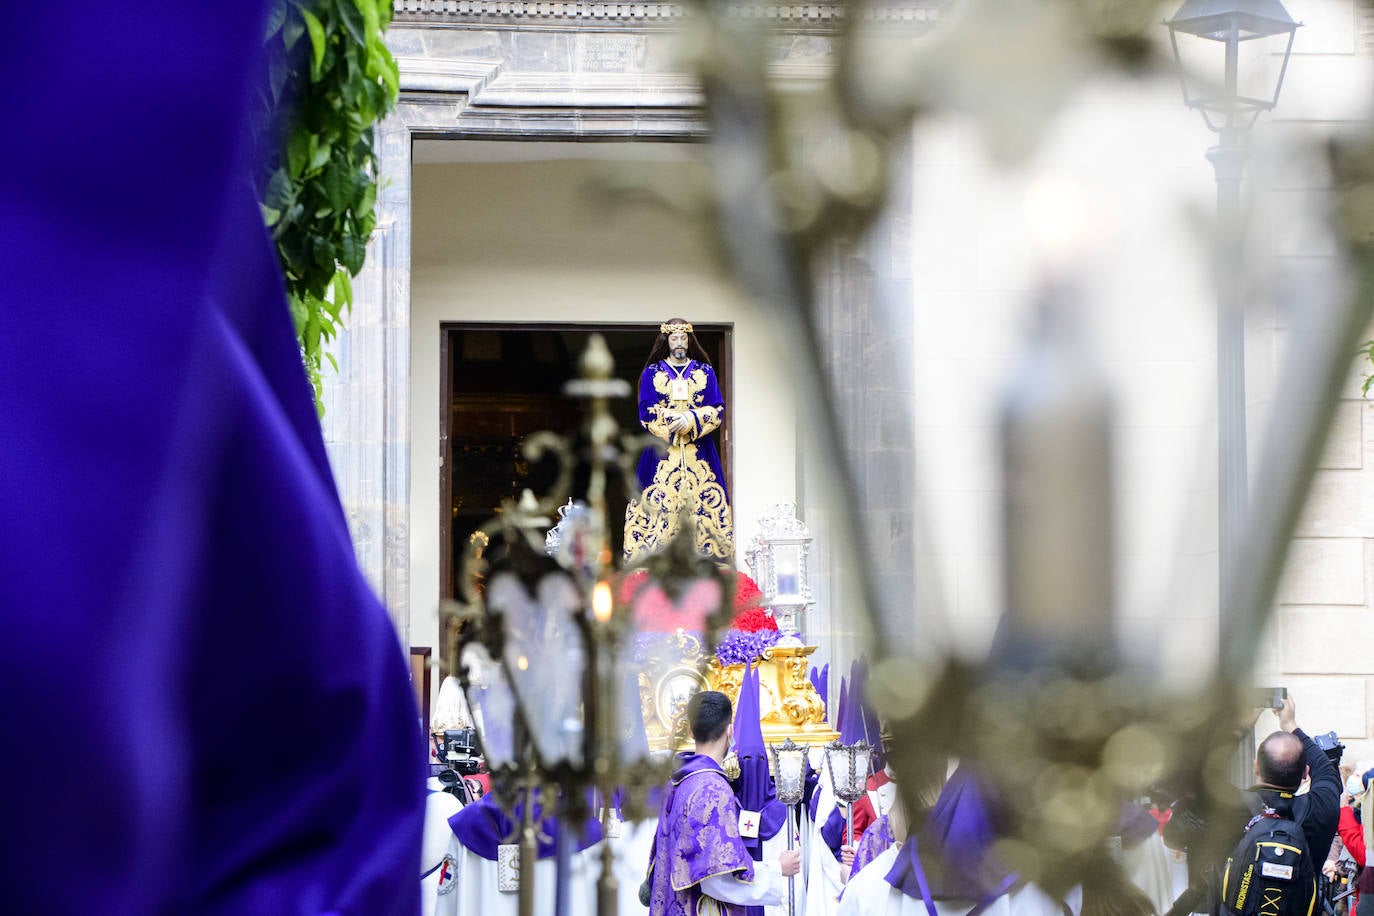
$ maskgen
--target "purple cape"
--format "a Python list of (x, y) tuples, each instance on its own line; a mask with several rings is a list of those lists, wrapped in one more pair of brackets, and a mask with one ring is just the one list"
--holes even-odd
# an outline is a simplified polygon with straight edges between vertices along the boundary
[(832, 809), (827, 819), (820, 828), (820, 836), (837, 861), (839, 861), (847, 830), (847, 818), (838, 805)]
[[(884, 880), (907, 896), (925, 900), (933, 915), (932, 899), (977, 900), (979, 912), (1015, 885), (1016, 876), (991, 858), (990, 850), (996, 838), (992, 818), (973, 773), (961, 766), (950, 778), (918, 834), (908, 838)], [(925, 848), (927, 856), (939, 856), (944, 868), (934, 876), (928, 873), (919, 848)]]
[[(489, 793), (474, 804), (467, 805), (449, 818), (448, 823), (458, 841), (466, 848), (483, 859), (497, 862), (499, 845), (519, 844), (524, 801), (517, 802), (514, 808), (514, 816), (508, 816), (494, 801)], [(558, 819), (552, 816), (542, 817), (541, 805), (536, 800), (534, 813), (539, 859), (552, 858), (556, 853)], [(586, 822), (578, 839), (577, 850), (584, 850), (602, 839), (600, 823), (594, 817)]]
[[(243, 136), (254, 82), (262, 77), (267, 0), (203, 4), (158, 0), (129, 4), (72, 0), (7, 6), (15, 41), (0, 64), (0, 100), (16, 132), (0, 149), (0, 243), (8, 254), (0, 303), (0, 548), (4, 601), (0, 686), (8, 698), (5, 826), (12, 838), (0, 874), (7, 911), (19, 913), (271, 913), (408, 914), (418, 909), (418, 858), (424, 809), (423, 737), (397, 634), (357, 566), (292, 327), (280, 273), (249, 179), (254, 167)], [(77, 825), (98, 825), (98, 850)]]
[(868, 864), (892, 846), (895, 841), (888, 815), (883, 815), (865, 830), (856, 848), (854, 861), (850, 872), (851, 876), (858, 873)]
[[(684, 754), (682, 766), (673, 774), (654, 840), (652, 859), (652, 891), (649, 909), (656, 916), (696, 916), (703, 893), (699, 883), (708, 877), (736, 873), (745, 880), (753, 880), (753, 863), (738, 832), (739, 808), (728, 782), (716, 761), (704, 755)], [(734, 916), (742, 909), (721, 901), (720, 910), (724, 916)]]

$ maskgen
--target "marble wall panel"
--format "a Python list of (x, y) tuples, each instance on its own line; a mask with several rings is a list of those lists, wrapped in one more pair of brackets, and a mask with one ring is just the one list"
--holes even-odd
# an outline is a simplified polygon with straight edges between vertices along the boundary
[(1363, 676), (1374, 675), (1374, 657), (1361, 649), (1367, 635), (1374, 630), (1374, 611), (1364, 608), (1284, 607), (1279, 612), (1278, 645), (1282, 670), (1286, 675), (1299, 674), (1354, 674)]
[(1374, 476), (1359, 470), (1324, 470), (1316, 472), (1303, 514), (1294, 533), (1299, 537), (1341, 537), (1374, 538)]
[(1295, 701), (1298, 724), (1312, 735), (1334, 730), (1343, 738), (1363, 739), (1370, 736), (1369, 710), (1366, 702), (1368, 679), (1364, 677), (1338, 676), (1285, 676), (1284, 681)]
[(1365, 542), (1359, 539), (1343, 538), (1296, 538), (1291, 543), (1283, 579), (1278, 592), (1278, 601), (1283, 604), (1326, 605), (1366, 605), (1366, 589)]
[(1330, 54), (1350, 55), (1355, 53), (1357, 47), (1355, 27), (1356, 13), (1356, 0), (1303, 0), (1291, 5), (1290, 13), (1304, 24), (1294, 36), (1293, 55)]
[(1355, 401), (1343, 401), (1337, 405), (1326, 445), (1318, 466), (1324, 469), (1354, 469), (1363, 467), (1365, 436), (1363, 425), (1365, 404)]

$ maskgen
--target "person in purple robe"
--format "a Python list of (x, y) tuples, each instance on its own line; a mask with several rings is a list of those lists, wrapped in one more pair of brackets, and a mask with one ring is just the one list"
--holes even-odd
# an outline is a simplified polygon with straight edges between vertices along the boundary
[(670, 780), (651, 855), (649, 913), (653, 916), (698, 916), (712, 903), (722, 916), (740, 916), (746, 906), (778, 906), (786, 895), (784, 878), (797, 874), (800, 867), (800, 854), (791, 850), (780, 854), (776, 869), (765, 863), (754, 863), (740, 834), (740, 808), (721, 766), (731, 740), (732, 709), (728, 696), (715, 690), (697, 693), (687, 707), (696, 752), (681, 754), (681, 765)]
[[(755, 862), (764, 861), (766, 844), (768, 848), (787, 842), (788, 808), (777, 799), (775, 785), (769, 769), (768, 751), (763, 738), (759, 709), (760, 677), (758, 667), (747, 666), (743, 676), (736, 715), (734, 721), (735, 752), (739, 767), (739, 776), (731, 782), (741, 812), (741, 834), (744, 844)], [(761, 907), (747, 907), (745, 916), (763, 916), (765, 910)]]
[(279, 266), (251, 184), (255, 166), (247, 136), (270, 7), (268, 0), (216, 3), (155, 0), (131, 4), (73, 0), (7, 5), (7, 25), (25, 37), (0, 63), (0, 100), (14, 131), (0, 149), (0, 238), (8, 260), (0, 300), (0, 594), (0, 683), (8, 700), (0, 768), (8, 842), (0, 873), (5, 912), (56, 914), (326, 914), (384, 916), (418, 913), (424, 745), (404, 652), (384, 609), (358, 567), (293, 330)]
[(684, 508), (691, 514), (697, 552), (723, 562), (734, 556), (734, 530), (730, 503), (718, 452), (711, 436), (724, 419), (725, 405), (715, 373), (690, 324), (678, 317), (663, 323), (640, 378), (638, 402), (640, 424), (663, 445), (643, 451), (637, 471), (642, 494), (626, 508), (624, 555), (628, 561), (661, 549), (676, 535)]

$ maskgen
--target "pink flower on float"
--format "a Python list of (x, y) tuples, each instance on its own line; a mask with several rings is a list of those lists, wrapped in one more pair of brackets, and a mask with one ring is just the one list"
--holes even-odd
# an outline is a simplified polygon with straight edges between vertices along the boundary
[(620, 589), (621, 601), (630, 603), (637, 629), (641, 632), (674, 632), (678, 630), (704, 632), (706, 619), (721, 602), (721, 585), (712, 579), (695, 582), (675, 605), (658, 583), (649, 582), (646, 571), (640, 570), (625, 578)]

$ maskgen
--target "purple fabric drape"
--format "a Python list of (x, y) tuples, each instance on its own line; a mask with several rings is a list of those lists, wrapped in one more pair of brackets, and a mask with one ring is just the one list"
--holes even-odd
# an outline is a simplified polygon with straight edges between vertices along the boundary
[[(476, 803), (466, 806), (450, 817), (448, 822), (455, 836), (463, 846), (483, 859), (496, 862), (498, 845), (518, 843), (523, 817), (524, 800), (517, 802), (513, 807), (513, 815), (507, 815), (488, 794)], [(544, 817), (541, 804), (536, 799), (534, 813), (538, 843), (538, 858), (545, 859), (555, 856), (558, 825), (558, 819), (553, 816)], [(601, 824), (593, 817), (585, 823), (578, 838), (577, 850), (584, 850), (601, 839)]]
[(828, 685), (830, 664), (826, 663), (822, 668), (818, 669), (813, 666), (809, 673), (809, 679), (816, 692), (825, 708), (827, 716), (829, 715), (828, 696)]
[[(88, 913), (96, 896), (101, 913), (411, 913), (418, 905), (417, 867), (423, 811), (423, 737), (396, 632), (358, 568), (291, 326), (280, 272), (249, 181), (254, 167), (244, 133), (254, 81), (261, 77), (266, 0), (206, 4), (153, 0), (132, 4), (74, 0), (10, 5), (6, 25), (18, 37), (0, 63), (0, 100), (14, 131), (0, 150), (0, 243), (8, 254), (0, 303), (0, 545), (5, 613), (0, 649), (0, 684), (10, 698), (0, 776), (9, 787), (4, 826), (12, 838), (0, 875), (10, 912)], [(99, 851), (74, 824), (99, 824)]]
[(892, 846), (895, 840), (891, 828), (889, 816), (883, 815), (865, 830), (855, 851), (855, 856), (851, 871), (851, 876), (858, 873), (868, 864)]
[[(982, 901), (995, 898), (1011, 889), (1016, 876), (990, 857), (990, 850), (996, 838), (991, 815), (973, 772), (961, 766), (950, 778), (918, 834), (903, 845), (885, 880), (906, 895), (915, 898), (947, 898)], [(938, 855), (943, 865), (942, 869), (928, 873), (918, 849), (927, 849), (926, 855)]]

